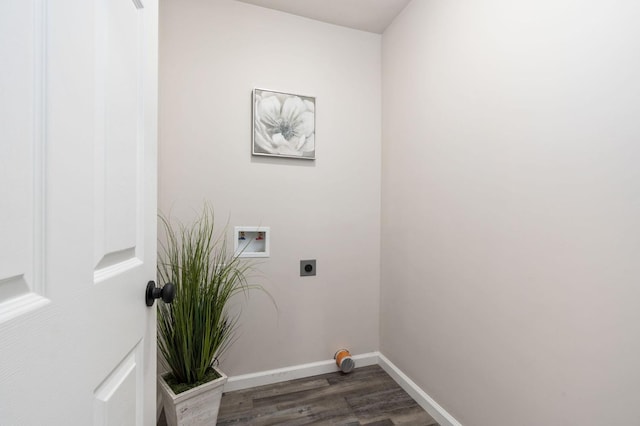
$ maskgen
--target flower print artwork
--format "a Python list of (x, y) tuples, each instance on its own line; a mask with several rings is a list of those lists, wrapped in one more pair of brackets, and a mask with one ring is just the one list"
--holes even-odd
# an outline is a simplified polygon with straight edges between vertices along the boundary
[(253, 155), (259, 155), (276, 156), (307, 159), (315, 159), (315, 98), (311, 97), (282, 93), (259, 89), (254, 89), (253, 94), (254, 111), (253, 116)]

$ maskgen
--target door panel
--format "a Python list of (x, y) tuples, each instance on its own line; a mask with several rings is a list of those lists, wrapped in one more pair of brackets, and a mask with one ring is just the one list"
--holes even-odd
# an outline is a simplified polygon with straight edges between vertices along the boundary
[(144, 10), (130, 0), (99, 0), (96, 21), (96, 176), (95, 180), (96, 206), (96, 280), (103, 278), (107, 268), (119, 265), (119, 269), (135, 266), (143, 248), (138, 233), (141, 216), (137, 214), (141, 189), (138, 184), (141, 180), (143, 171), (140, 154), (144, 154), (142, 134), (138, 129), (143, 129), (143, 104), (141, 100), (143, 39), (143, 22), (140, 18)]
[(7, 58), (0, 79), (0, 219), (0, 425), (155, 425), (155, 309), (146, 308), (144, 297), (146, 282), (155, 278), (157, 61), (157, 2), (153, 0), (68, 0), (63, 2), (40, 0), (7, 0), (0, 3), (0, 57)]
[(137, 345), (135, 349), (127, 355), (95, 391), (94, 416), (95, 425), (99, 426), (118, 425), (129, 425), (140, 424), (140, 418), (142, 414), (142, 400), (141, 393), (143, 389), (143, 374), (139, 366), (143, 352), (142, 345)]
[(0, 15), (0, 49), (3, 58), (16, 58), (3, 63), (3, 70), (0, 74), (0, 92), (5, 101), (0, 102), (1, 131), (3, 151), (0, 157), (0, 181), (5, 183), (0, 186), (0, 223), (4, 224), (0, 230), (0, 317), (0, 321), (12, 318), (23, 312), (42, 306), (46, 300), (39, 296), (43, 293), (41, 272), (43, 241), (42, 228), (43, 210), (42, 177), (43, 125), (42, 120), (43, 100), (42, 87), (43, 69), (42, 60), (43, 52), (42, 33), (43, 23), (40, 4), (28, 2), (17, 7), (12, 7)]

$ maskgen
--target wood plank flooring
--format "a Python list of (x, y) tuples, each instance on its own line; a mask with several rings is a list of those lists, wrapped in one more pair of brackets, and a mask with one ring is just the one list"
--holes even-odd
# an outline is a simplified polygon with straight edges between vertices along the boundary
[(356, 369), (347, 375), (337, 372), (227, 393), (223, 395), (217, 426), (244, 425), (267, 426), (274, 425), (332, 425), (355, 426), (365, 425), (374, 426), (408, 425), (417, 426), (437, 426), (436, 422), (378, 366), (376, 365)]

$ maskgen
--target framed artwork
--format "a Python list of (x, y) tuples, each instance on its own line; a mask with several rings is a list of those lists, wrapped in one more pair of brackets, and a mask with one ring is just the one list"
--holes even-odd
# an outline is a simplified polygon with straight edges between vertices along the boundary
[(271, 156), (315, 160), (315, 97), (305, 96), (260, 89), (253, 89), (253, 123), (252, 154), (260, 156)]

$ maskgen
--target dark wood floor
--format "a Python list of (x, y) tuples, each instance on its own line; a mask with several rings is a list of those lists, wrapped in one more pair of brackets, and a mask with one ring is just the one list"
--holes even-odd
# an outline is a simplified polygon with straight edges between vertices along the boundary
[[(267, 425), (332, 425), (355, 426), (365, 425), (374, 426), (406, 425), (417, 426), (437, 426), (436, 422), (378, 366), (374, 365), (355, 369), (350, 374), (332, 373), (227, 393), (223, 395), (217, 426), (242, 425), (269, 426)], [(162, 426), (166, 425), (163, 414), (158, 425)]]

